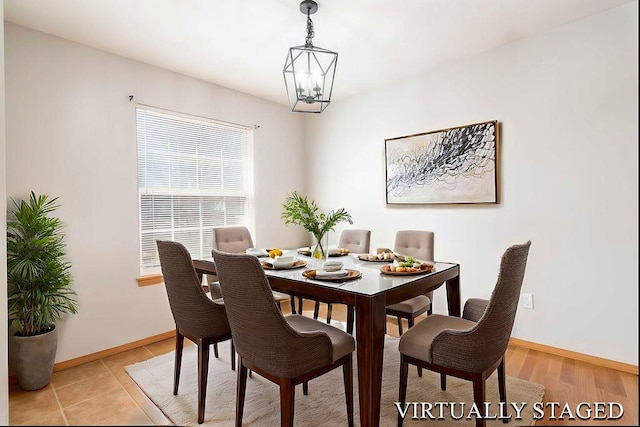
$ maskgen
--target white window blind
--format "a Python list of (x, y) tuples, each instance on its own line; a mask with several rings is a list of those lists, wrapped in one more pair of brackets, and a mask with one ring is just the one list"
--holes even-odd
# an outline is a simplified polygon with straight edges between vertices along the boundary
[(140, 226), (140, 268), (143, 275), (160, 271), (156, 243), (156, 239), (177, 241), (185, 245), (193, 258), (211, 257), (213, 227), (251, 224), (252, 188), (251, 184), (252, 168), (251, 150), (252, 132), (250, 128), (160, 110), (140, 105), (136, 106)]

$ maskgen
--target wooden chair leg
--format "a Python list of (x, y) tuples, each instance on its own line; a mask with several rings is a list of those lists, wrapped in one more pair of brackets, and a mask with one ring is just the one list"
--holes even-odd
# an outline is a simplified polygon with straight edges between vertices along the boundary
[[(503, 355), (500, 364), (497, 369), (498, 373), (498, 382), (500, 401), (506, 406), (506, 388), (505, 365), (505, 360)], [(502, 418), (503, 423), (509, 423), (509, 418)]]
[(174, 380), (173, 395), (177, 395), (180, 377), (181, 368), (181, 364), (184, 342), (184, 337), (176, 328), (176, 341), (175, 350), (174, 373)]
[(308, 395), (308, 381), (304, 381), (306, 382), (303, 382), (303, 395)]
[(294, 405), (295, 391), (293, 381), (286, 379), (282, 379), (280, 383), (280, 396), (281, 418), (281, 426), (286, 426), (293, 427), (294, 415)]
[(230, 344), (231, 354), (231, 359), (230, 357), (231, 363), (231, 367), (235, 372), (235, 365), (236, 357), (234, 344), (232, 339), (231, 341), (231, 346)]
[(298, 297), (298, 314), (302, 315), (303, 313), (303, 299), (302, 297)]
[[(415, 317), (411, 316), (407, 319), (408, 321), (408, 329), (412, 328), (414, 325), (414, 318)], [(418, 377), (422, 378), (422, 368), (418, 366), (417, 369)]]
[(398, 328), (399, 336), (402, 336), (403, 332), (402, 319), (400, 316), (397, 316)]
[(242, 427), (243, 414), (245, 398), (247, 377), (247, 368), (243, 365), (242, 358), (239, 358), (239, 365), (237, 375), (237, 382), (236, 405), (236, 427)]
[(487, 415), (484, 410), (485, 392), (485, 379), (484, 374), (480, 373), (478, 374), (474, 374), (472, 379), (473, 385), (474, 402), (476, 406), (482, 413), (482, 417), (476, 418), (476, 427), (486, 427), (486, 420), (484, 417)]
[(313, 318), (317, 320), (319, 315), (320, 303), (319, 301), (315, 301), (314, 312)]
[(209, 347), (211, 343), (207, 340), (198, 340), (198, 413), (198, 424), (202, 424), (204, 420), (206, 397), (209, 357)]
[[(400, 407), (404, 408), (406, 401), (407, 382), (408, 372), (408, 365), (403, 354), (401, 354), (400, 372), (399, 391), (399, 397)], [(403, 425), (403, 418), (398, 411), (398, 421), (397, 425), (400, 427)]]
[(446, 376), (444, 373), (440, 373), (440, 378), (441, 390), (445, 391), (446, 389)]
[(332, 305), (331, 303), (327, 303), (327, 314), (326, 323), (330, 325), (332, 313)]
[[(291, 313), (293, 314), (297, 314), (296, 312), (295, 303), (295, 297), (293, 296), (290, 297)], [(301, 311), (299, 314), (302, 314)]]
[(214, 350), (214, 354), (215, 358), (219, 358), (218, 347), (217, 343), (214, 343), (213, 346)]
[(346, 408), (347, 406), (348, 426), (353, 427), (354, 423), (354, 417), (353, 394), (353, 374), (352, 359), (352, 355), (349, 355), (348, 361), (343, 365), (343, 377), (345, 390)]

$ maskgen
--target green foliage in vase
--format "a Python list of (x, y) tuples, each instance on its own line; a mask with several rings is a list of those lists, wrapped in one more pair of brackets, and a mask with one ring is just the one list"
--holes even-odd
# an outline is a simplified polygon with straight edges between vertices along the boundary
[(309, 201), (307, 196), (303, 196), (294, 191), (288, 196), (283, 204), (283, 210), (281, 217), (286, 225), (290, 224), (301, 225), (306, 230), (313, 234), (319, 243), (323, 236), (328, 232), (334, 229), (337, 224), (341, 222), (346, 222), (353, 224), (351, 216), (343, 207), (339, 209), (328, 213), (320, 212), (318, 207), (314, 201)]
[(17, 335), (32, 336), (47, 332), (53, 329), (56, 323), (64, 313), (77, 313), (76, 294), (71, 287), (72, 279), (69, 271), (71, 264), (65, 260), (66, 254), (66, 247), (60, 219), (50, 216), (58, 207), (56, 198), (51, 199), (46, 195), (36, 196), (32, 191), (29, 201), (13, 201), (15, 208), (9, 212), (7, 223), (7, 262), (8, 306), (9, 322), (18, 328)]

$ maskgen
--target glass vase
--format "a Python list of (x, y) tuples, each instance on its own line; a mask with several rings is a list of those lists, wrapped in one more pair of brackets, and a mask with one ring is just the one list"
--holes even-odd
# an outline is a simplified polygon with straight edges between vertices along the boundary
[(319, 261), (325, 261), (327, 257), (328, 253), (328, 248), (327, 244), (328, 240), (328, 236), (326, 234), (322, 236), (314, 236), (314, 243), (312, 246), (312, 257)]

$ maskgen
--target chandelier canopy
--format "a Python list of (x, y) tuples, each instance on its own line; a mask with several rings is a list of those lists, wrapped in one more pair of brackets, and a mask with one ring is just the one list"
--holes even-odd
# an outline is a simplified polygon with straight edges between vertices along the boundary
[(292, 112), (322, 113), (330, 102), (338, 54), (329, 50), (313, 46), (312, 39), (314, 35), (313, 23), (310, 16), (316, 12), (319, 6), (312, 0), (303, 0), (300, 4), (300, 11), (307, 16), (307, 34), (304, 45), (296, 46), (289, 49), (283, 72), (289, 102)]

